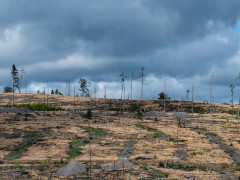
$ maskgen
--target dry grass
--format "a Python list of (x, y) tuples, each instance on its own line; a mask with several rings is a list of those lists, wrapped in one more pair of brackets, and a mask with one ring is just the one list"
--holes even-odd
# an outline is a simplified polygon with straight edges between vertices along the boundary
[[(103, 176), (106, 175), (105, 179), (112, 179), (116, 178), (129, 179), (136, 179), (140, 176), (153, 178), (157, 176), (167, 175), (166, 179), (183, 179), (187, 176), (194, 176), (198, 175), (200, 179), (219, 179), (225, 176), (229, 179), (232, 177), (238, 178), (240, 174), (240, 169), (233, 158), (233, 154), (228, 153), (217, 143), (210, 139), (216, 137), (222, 140), (221, 142), (228, 147), (234, 148), (235, 155), (240, 154), (240, 141), (237, 119), (231, 120), (231, 115), (227, 113), (216, 113), (213, 119), (209, 114), (194, 114), (194, 118), (185, 123), (185, 127), (183, 126), (178, 128), (179, 139), (185, 141), (177, 143), (177, 126), (176, 119), (172, 117), (173, 112), (168, 112), (169, 117), (158, 117), (159, 121), (155, 122), (153, 117), (145, 117), (141, 120), (134, 118), (134, 113), (130, 112), (126, 113), (124, 118), (121, 116), (119, 121), (118, 111), (110, 111), (102, 113), (101, 107), (106, 104), (109, 100), (97, 99), (98, 110), (93, 112), (94, 116), (91, 120), (91, 127), (97, 129), (102, 129), (107, 132), (103, 134), (98, 134), (98, 131), (91, 131), (91, 146), (89, 146), (89, 141), (79, 147), (80, 153), (75, 159), (86, 164), (89, 168), (89, 147), (91, 147), (92, 156), (92, 173), (93, 179), (104, 179)], [(0, 167), (0, 175), (5, 178), (9, 178), (9, 173), (3, 173), (7, 171), (14, 175), (13, 170), (21, 169), (34, 179), (42, 178), (46, 180), (53, 171), (52, 179), (60, 179), (55, 172), (70, 160), (66, 152), (70, 149), (70, 143), (77, 137), (83, 138), (89, 140), (87, 129), (88, 123), (81, 115), (70, 112), (37, 112), (28, 117), (26, 120), (24, 115), (11, 113), (2, 113), (0, 117), (1, 129), (5, 130), (0, 135), (0, 157), (4, 162)], [(103, 172), (99, 166), (108, 163), (112, 163), (119, 158), (119, 153), (123, 151), (127, 143), (132, 141), (136, 141), (128, 151), (129, 157), (123, 157), (136, 165), (133, 169), (126, 169), (119, 172)], [(73, 98), (54, 95), (50, 95), (48, 101), (49, 103), (53, 103), (66, 109), (73, 109)], [(28, 144), (26, 150), (16, 158), (9, 160), (5, 160), (7, 155), (11, 154), (17, 146), (22, 144), (28, 138), (36, 138), (32, 144)], [(43, 94), (32, 95), (16, 94), (16, 103), (43, 102)], [(85, 110), (89, 108), (93, 108), (94, 99), (77, 97), (76, 100), (76, 109), (81, 110)], [(145, 100), (141, 108), (146, 111), (150, 109), (155, 110), (160, 110), (161, 108), (155, 101)], [(142, 124), (147, 127), (154, 129), (175, 140), (173, 141), (159, 137), (154, 137), (154, 132), (135, 126), (138, 124)], [(0, 105), (6, 105), (10, 100), (10, 94), (0, 94), (2, 100)], [(14, 134), (15, 129), (21, 130), (20, 136), (16, 138), (7, 136)], [(39, 137), (27, 137), (28, 132), (35, 132), (39, 134)], [(226, 111), (230, 109), (227, 105), (215, 104)], [(139, 157), (145, 157), (150, 159), (145, 159), (135, 160)], [(110, 100), (113, 102), (117, 104), (118, 100)], [(17, 121), (9, 121), (9, 119), (14, 119)], [(199, 103), (202, 107), (205, 103)], [(104, 114), (109, 114), (105, 117), (104, 118)], [(187, 102), (181, 102), (186, 105)], [(83, 178), (88, 175), (82, 175)], [(201, 129), (201, 133), (197, 132)], [(176, 104), (179, 102), (172, 102)]]

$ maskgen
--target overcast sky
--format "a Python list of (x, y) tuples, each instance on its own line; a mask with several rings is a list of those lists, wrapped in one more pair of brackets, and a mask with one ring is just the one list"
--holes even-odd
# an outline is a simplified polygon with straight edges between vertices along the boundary
[[(133, 98), (140, 99), (140, 88), (141, 84), (138, 78), (141, 67), (145, 67), (144, 98), (157, 98), (157, 94), (164, 90), (164, 81), (166, 77), (166, 91), (171, 98), (185, 98), (187, 89), (191, 90), (193, 82), (195, 86), (195, 99), (202, 101), (205, 100), (209, 101), (210, 77), (214, 71), (213, 92), (215, 101), (230, 103), (230, 83), (236, 83), (234, 79), (240, 73), (240, 0), (234, 0), (146, 0), (64, 0), (44, 0), (38, 1), (20, 0), (0, 0), (0, 82), (1, 88), (11, 84), (10, 70), (13, 63), (19, 70), (23, 67), (26, 72), (23, 77), (28, 83), (28, 90), (32, 92), (41, 91), (45, 85), (46, 89), (58, 88), (65, 94), (65, 81), (70, 79), (72, 88), (75, 84), (78, 89), (78, 78), (85, 78), (97, 87), (97, 96), (103, 97), (105, 87), (107, 91), (107, 97), (120, 98), (121, 92), (121, 80), (119, 75), (123, 72), (127, 75), (125, 84), (126, 88), (126, 97), (130, 90), (130, 84), (131, 74), (134, 69)], [(236, 88), (235, 103), (237, 100), (238, 88)]]

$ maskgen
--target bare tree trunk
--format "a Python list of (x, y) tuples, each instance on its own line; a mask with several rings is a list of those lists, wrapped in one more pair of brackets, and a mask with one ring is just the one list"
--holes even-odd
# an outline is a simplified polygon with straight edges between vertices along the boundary
[(74, 123), (75, 121), (75, 85), (74, 88), (74, 105), (73, 103), (74, 107), (73, 113), (74, 119)]
[(124, 101), (122, 101), (122, 114), (123, 124), (124, 122)]
[(122, 85), (121, 96), (121, 100), (123, 96), (123, 83), (122, 81)]
[(44, 111), (44, 116), (46, 116), (46, 106), (45, 101), (46, 103), (45, 98), (45, 86), (44, 89), (44, 93), (43, 91), (44, 96), (44, 100), (43, 104), (44, 102), (44, 108), (45, 106)]
[(164, 100), (164, 112), (166, 112), (166, 97), (167, 99), (166, 95), (167, 97), (166, 92), (166, 79), (165, 77), (164, 86), (164, 91), (165, 95)]
[[(179, 136), (179, 125), (177, 124), (177, 148), (179, 149), (179, 138), (178, 137)], [(178, 122), (177, 122), (178, 123)]]
[(238, 129), (240, 135), (239, 126), (239, 107), (238, 109)]
[(47, 97), (47, 104), (46, 109), (48, 112), (48, 98), (49, 92), (48, 90)]
[(89, 138), (89, 180), (91, 180), (91, 142), (90, 129), (91, 128), (90, 125), (90, 119), (88, 119), (88, 124), (89, 130), (88, 134)]
[(233, 100), (233, 92), (232, 95), (232, 122), (233, 120), (233, 113), (234, 109)]
[(180, 100), (178, 102), (178, 109), (177, 123), (177, 147), (179, 150), (179, 137), (178, 139), (179, 133), (179, 127), (180, 117), (178, 117), (179, 116), (179, 112)]
[(12, 106), (14, 106), (14, 82), (13, 80), (12, 87)]
[(193, 107), (194, 103), (193, 105), (194, 95), (194, 84), (192, 84), (192, 121), (193, 119)]
[(134, 71), (132, 71), (131, 86), (131, 101), (132, 99), (132, 95), (133, 83), (132, 85), (133, 81)]
[(26, 92), (27, 95), (27, 80), (25, 80)]

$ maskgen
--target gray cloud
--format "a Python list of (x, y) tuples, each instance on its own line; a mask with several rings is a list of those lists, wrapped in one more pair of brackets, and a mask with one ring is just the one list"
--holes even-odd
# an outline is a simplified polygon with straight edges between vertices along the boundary
[(19, 68), (24, 67), (27, 72), (25, 76), (30, 83), (64, 83), (67, 78), (75, 82), (80, 77), (85, 77), (94, 82), (118, 82), (120, 73), (125, 72), (129, 79), (131, 70), (135, 69), (136, 77), (141, 67), (146, 67), (146, 75), (154, 74), (159, 80), (164, 75), (171, 77), (179, 81), (201, 77), (197, 79), (203, 84), (207, 84), (206, 76), (213, 70), (217, 70), (219, 78), (214, 82), (218, 85), (225, 86), (233, 73), (227, 77), (223, 73), (229, 72), (237, 63), (229, 63), (239, 50), (239, 35), (235, 27), (240, 15), (240, 0), (218, 0), (206, 1), (198, 0), (184, 1), (174, 0), (170, 1), (160, 0), (135, 0), (131, 1), (123, 0), (118, 1), (110, 0), (97, 1), (77, 0), (62, 1), (64, 0), (20, 1), (1, 0), (0, 5), (0, 63), (1, 67), (0, 80), (6, 85), (10, 78), (6, 74), (14, 62)]

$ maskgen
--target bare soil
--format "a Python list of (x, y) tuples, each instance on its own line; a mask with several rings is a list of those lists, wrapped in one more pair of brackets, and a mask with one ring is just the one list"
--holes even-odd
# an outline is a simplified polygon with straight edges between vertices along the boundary
[[(167, 112), (163, 112), (162, 100), (127, 100), (123, 101), (111, 99), (77, 98), (75, 104), (73, 97), (67, 97), (55, 95), (47, 95), (44, 103), (52, 103), (65, 109), (64, 111), (48, 112), (37, 112), (29, 111), (27, 116), (17, 110), (12, 112), (0, 111), (0, 142), (0, 179), (88, 179), (91, 171), (91, 179), (136, 179), (140, 177), (151, 179), (184, 179), (188, 178), (209, 179), (238, 179), (240, 175), (240, 133), (239, 122), (236, 118), (236, 113), (232, 119), (230, 105), (214, 104), (216, 110), (213, 115), (209, 114), (209, 103), (194, 102), (195, 113), (191, 115), (191, 102), (167, 100)], [(86, 172), (77, 176), (66, 177), (57, 175), (57, 171), (73, 159), (86, 165)], [(15, 94), (15, 104), (44, 102), (44, 94)], [(1, 108), (11, 102), (11, 94), (0, 94)], [(88, 119), (81, 117), (88, 109), (92, 109), (93, 117)], [(147, 115), (140, 117), (136, 116), (136, 109)], [(177, 121), (177, 111), (181, 111), (180, 122)]]

